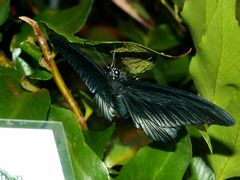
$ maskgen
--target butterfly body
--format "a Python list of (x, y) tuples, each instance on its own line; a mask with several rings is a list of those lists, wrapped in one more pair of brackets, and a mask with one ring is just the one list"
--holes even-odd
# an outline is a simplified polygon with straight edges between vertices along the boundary
[(133, 78), (128, 79), (125, 73), (119, 69), (113, 64), (105, 70), (101, 67), (92, 61), (78, 48), (77, 44), (68, 42), (65, 38), (55, 34), (50, 36), (50, 40), (54, 46), (74, 68), (89, 89), (94, 95), (94, 100), (96, 105), (103, 116), (110, 121), (111, 121), (116, 114), (122, 118), (129, 118), (132, 120), (135, 127), (141, 129), (154, 140), (165, 142), (173, 141), (176, 136), (179, 129), (183, 126), (193, 124), (215, 124), (227, 126), (233, 125), (234, 121), (230, 114), (214, 104), (198, 96), (181, 90), (157, 85), (152, 83), (139, 81)]
[(126, 92), (126, 90), (122, 82), (126, 79), (124, 79), (119, 77), (114, 77), (111, 75), (110, 74), (110, 78), (107, 79), (109, 79), (107, 85), (108, 83), (109, 88), (111, 89), (111, 93), (115, 95), (119, 95), (127, 93)]

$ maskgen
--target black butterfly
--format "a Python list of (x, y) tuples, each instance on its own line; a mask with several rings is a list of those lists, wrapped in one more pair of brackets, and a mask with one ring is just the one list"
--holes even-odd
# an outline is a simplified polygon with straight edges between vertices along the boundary
[(229, 126), (234, 124), (234, 120), (229, 114), (219, 107), (193, 94), (176, 89), (157, 85), (147, 82), (142, 82), (132, 78), (128, 79), (124, 72), (115, 67), (114, 62), (112, 64), (107, 70), (103, 70), (102, 67), (92, 61), (78, 48), (77, 44), (68, 42), (65, 38), (59, 35), (51, 33), (49, 36), (50, 40), (53, 45), (73, 67), (85, 83), (91, 92), (95, 95), (94, 100), (99, 110), (105, 118), (111, 121), (116, 113), (122, 118), (126, 118), (130, 116), (136, 128), (142, 129), (148, 136), (157, 141), (170, 142), (177, 136), (177, 132), (181, 126), (193, 124), (215, 124)]

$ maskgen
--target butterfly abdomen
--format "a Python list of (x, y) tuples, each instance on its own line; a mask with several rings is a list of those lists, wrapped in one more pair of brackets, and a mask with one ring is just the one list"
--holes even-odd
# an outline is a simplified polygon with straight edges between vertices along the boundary
[(118, 95), (114, 97), (115, 107), (115, 109), (120, 117), (125, 119), (126, 118), (127, 118), (129, 114), (123, 100), (124, 96), (122, 95)]

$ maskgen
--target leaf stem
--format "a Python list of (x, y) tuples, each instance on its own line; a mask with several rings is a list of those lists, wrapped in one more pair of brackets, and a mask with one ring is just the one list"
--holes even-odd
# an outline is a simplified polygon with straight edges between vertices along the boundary
[(41, 31), (36, 21), (33, 20), (25, 16), (18, 17), (27, 23), (32, 26), (34, 33), (37, 38), (43, 54), (45, 60), (47, 65), (48, 65), (50, 70), (51, 70), (53, 77), (54, 80), (59, 89), (70, 108), (74, 113), (76, 117), (78, 122), (80, 125), (82, 129), (87, 131), (88, 129), (86, 122), (85, 123), (83, 115), (82, 113), (78, 106), (77, 102), (76, 102), (71, 93), (67, 87), (58, 69), (54, 60), (54, 56), (50, 50), (50, 48), (49, 48), (45, 37)]
[(179, 17), (179, 12), (178, 12), (179, 10), (177, 6), (175, 4), (173, 9), (172, 7), (171, 7), (166, 0), (161, 0), (162, 5), (165, 6), (165, 7), (170, 13), (175, 20), (179, 26), (179, 27), (184, 33), (186, 30), (186, 29), (182, 24), (182, 20), (180, 16)]

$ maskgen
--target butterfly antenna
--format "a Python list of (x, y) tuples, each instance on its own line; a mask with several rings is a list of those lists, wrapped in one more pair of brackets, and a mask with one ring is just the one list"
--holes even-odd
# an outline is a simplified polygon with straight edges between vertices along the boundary
[(98, 57), (102, 60), (104, 61), (102, 61), (105, 66), (109, 69), (109, 67), (106, 62), (103, 56), (99, 53), (95, 47), (93, 47), (93, 49), (96, 53)]
[(115, 67), (115, 61), (116, 63), (115, 55), (116, 53), (114, 49), (113, 54), (113, 59), (112, 63), (110, 67), (112, 68)]

